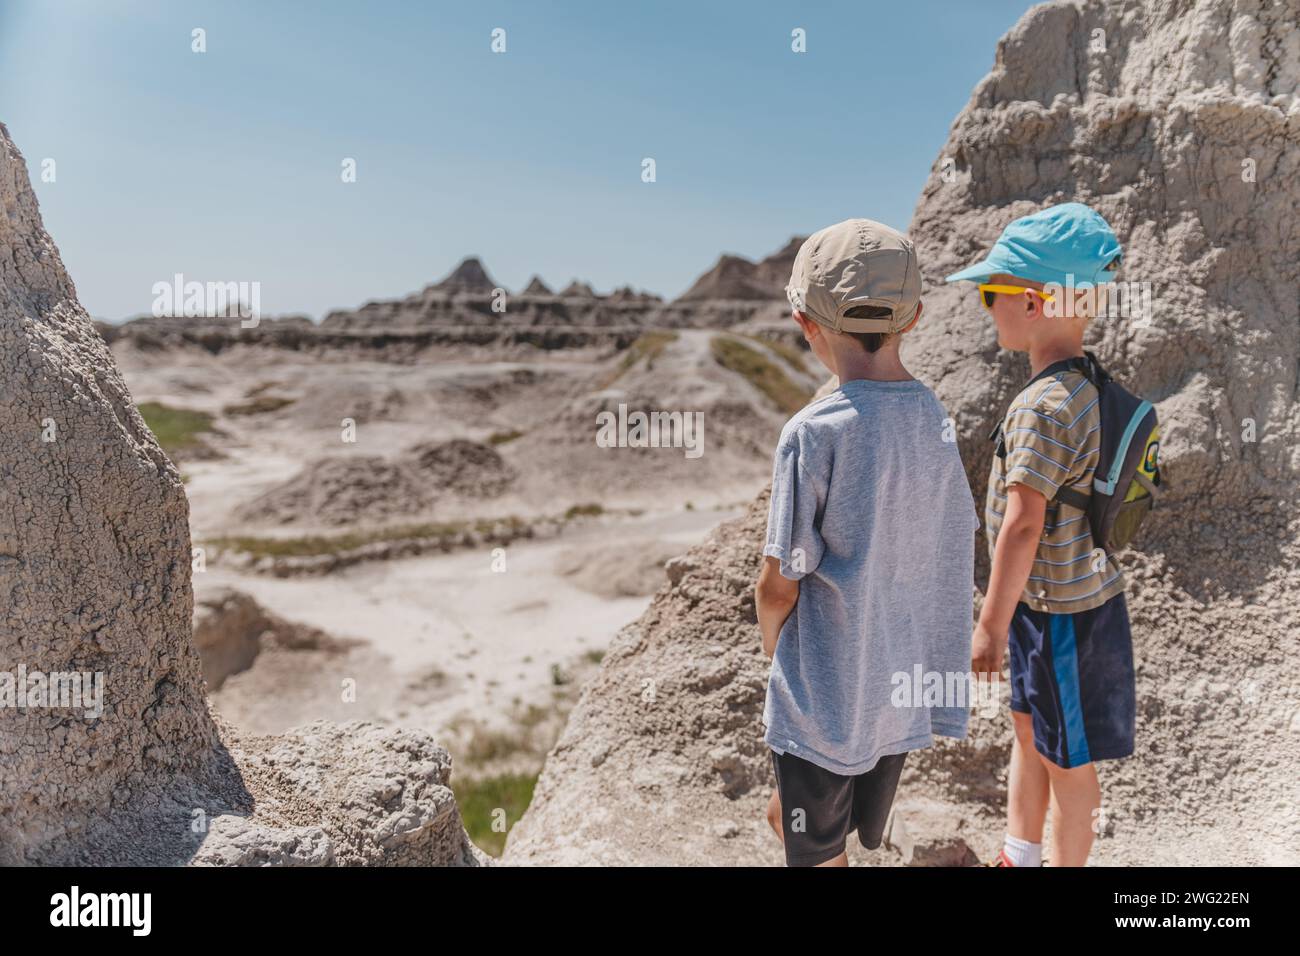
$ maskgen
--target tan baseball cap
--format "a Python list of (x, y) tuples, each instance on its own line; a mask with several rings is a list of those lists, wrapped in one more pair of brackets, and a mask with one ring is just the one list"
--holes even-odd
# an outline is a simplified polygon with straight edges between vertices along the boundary
[[(849, 219), (818, 231), (804, 242), (796, 257), (786, 292), (793, 308), (834, 331), (893, 333), (905, 328), (915, 315), (920, 301), (920, 276), (914, 244), (904, 235), (887, 226), (869, 219)], [(891, 310), (889, 318), (870, 319), (847, 317), (843, 313), (860, 306), (881, 306)]]

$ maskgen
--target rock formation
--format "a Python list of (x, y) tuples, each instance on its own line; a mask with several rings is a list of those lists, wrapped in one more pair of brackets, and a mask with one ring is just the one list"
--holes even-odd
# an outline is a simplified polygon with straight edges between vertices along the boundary
[(477, 257), (471, 256), (466, 258), (446, 277), (431, 288), (445, 292), (464, 292), (491, 293), (497, 286)]
[(607, 295), (597, 294), (589, 283), (575, 279), (556, 294), (536, 275), (521, 292), (499, 298), (496, 284), (477, 257), (467, 257), (446, 278), (401, 298), (372, 300), (357, 308), (331, 310), (318, 326), (303, 316), (265, 317), (252, 329), (220, 318), (183, 318), (142, 316), (121, 324), (95, 323), (107, 342), (151, 351), (195, 345), (213, 354), (243, 344), (323, 353), (382, 350), (387, 356), (450, 345), (518, 344), (547, 349), (581, 347), (592, 344), (626, 346), (643, 328), (731, 328), (756, 319), (770, 319), (771, 309), (783, 307), (785, 282), (801, 239), (795, 238), (784, 248), (756, 264), (730, 255), (698, 279), (686, 296), (667, 304), (659, 295), (624, 284)]
[(574, 279), (558, 294), (565, 298), (582, 298), (587, 299), (596, 297), (596, 294), (590, 284)]
[(697, 302), (713, 300), (731, 301), (736, 300), (785, 301), (784, 288), (788, 281), (795, 257), (805, 237), (794, 237), (780, 250), (756, 263), (737, 255), (723, 254), (712, 268), (697, 279), (691, 287), (675, 301), (682, 302)]
[(773, 299), (773, 291), (755, 278), (755, 263), (739, 256), (724, 253), (713, 267), (702, 276), (679, 298), (684, 302), (705, 299), (741, 300), (746, 299)]
[(411, 447), (396, 457), (362, 456), (324, 458), (307, 463), (296, 475), (235, 509), (236, 517), (242, 522), (290, 525), (307, 523), (337, 527), (364, 521), (381, 521), (402, 517), (408, 518), (445, 497), (478, 498), (499, 496), (516, 478), (516, 472), (506, 465), (498, 451), (487, 445), (462, 439)]
[(265, 609), (247, 594), (228, 587), (222, 587), (196, 598), (193, 625), (193, 641), (200, 657), (203, 677), (210, 695), (221, 689), (228, 677), (246, 671), (265, 651), (316, 652), (341, 655), (364, 644), (359, 640), (335, 637), (317, 628), (289, 621)]
[[(1148, 284), (1151, 316), (1095, 320), (1090, 344), (1118, 377), (1155, 402), (1163, 423), (1162, 460), (1170, 489), (1143, 531), (1139, 552), (1125, 553), (1138, 677), (1137, 753), (1127, 760), (1100, 764), (1105, 816), (1093, 859), (1105, 863), (1300, 863), (1300, 724), (1293, 679), (1300, 586), (1296, 485), (1300, 382), (1300, 20), (1298, 3), (1135, 2), (1090, 0), (1035, 6), (999, 44), (994, 68), (956, 119), (911, 223), (926, 281), (924, 318), (903, 349), (913, 373), (933, 386), (955, 419), (976, 498), (982, 503), (990, 454), (986, 435), (1028, 373), (1025, 362), (1001, 351), (970, 286), (945, 286), (941, 277), (979, 258), (1009, 220), (1055, 202), (1092, 203), (1114, 225), (1126, 250), (1121, 279)], [(761, 498), (748, 515), (668, 566), (668, 581), (642, 619), (620, 632), (547, 762), (532, 804), (507, 841), (506, 862), (680, 863), (779, 862), (781, 851), (761, 814), (774, 782), (760, 722), (768, 665), (760, 653), (750, 594), (766, 515)], [(895, 847), (863, 855), (872, 862), (961, 862), (992, 855), (1001, 837), (1010, 724), (1004, 708), (994, 718), (973, 720), (970, 740), (938, 745), (910, 757), (890, 830)]]
[(646, 291), (638, 291), (630, 285), (625, 285), (619, 287), (612, 292), (608, 298), (610, 302), (625, 303), (657, 303), (662, 301), (661, 297)]
[[(209, 712), (191, 631), (189, 512), (180, 476), (142, 423), (104, 342), (78, 302), (73, 284), (42, 224), (23, 159), (0, 124), (0, 355), (0, 417), (5, 481), (0, 482), (0, 851), (0, 863), (478, 863), (482, 858), (467, 840), (449, 788), (450, 758), (427, 734), (359, 725), (312, 724), (279, 738), (236, 739)], [(46, 700), (33, 697), (36, 674), (101, 675), (101, 697)]]

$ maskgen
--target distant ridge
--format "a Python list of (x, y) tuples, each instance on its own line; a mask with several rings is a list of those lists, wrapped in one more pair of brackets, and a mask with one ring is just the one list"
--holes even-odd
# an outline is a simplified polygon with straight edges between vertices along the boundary
[(591, 286), (587, 283), (579, 281), (575, 279), (559, 293), (562, 297), (585, 298), (597, 298), (596, 294)]
[(464, 259), (448, 276), (433, 286), (436, 290), (447, 291), (490, 292), (498, 287), (478, 258), (473, 255)]
[(644, 291), (637, 291), (629, 284), (616, 289), (609, 295), (608, 299), (613, 302), (649, 303), (662, 301), (660, 296)]
[(756, 263), (739, 256), (724, 253), (712, 268), (702, 275), (677, 301), (734, 300), (779, 300), (785, 297), (784, 288), (789, 279), (795, 257), (805, 238), (797, 236), (791, 238), (784, 247)]

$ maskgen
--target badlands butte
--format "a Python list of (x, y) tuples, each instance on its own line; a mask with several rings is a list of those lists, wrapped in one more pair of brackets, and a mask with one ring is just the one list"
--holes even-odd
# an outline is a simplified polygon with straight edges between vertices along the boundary
[[(9, 669), (104, 672), (104, 713), (97, 720), (8, 707), (0, 711), (0, 861), (238, 865), (779, 864), (784, 857), (762, 814), (774, 784), (760, 724), (768, 668), (755, 627), (752, 586), (759, 563), (771, 449), (783, 421), (825, 383), (795, 335), (781, 294), (799, 239), (757, 263), (727, 255), (673, 302), (627, 288), (600, 296), (578, 280), (553, 293), (541, 279), (505, 296), (476, 258), (420, 292), (310, 319), (146, 318), (114, 326), (91, 323), (40, 217), (23, 158), (0, 126), (0, 347), (5, 481), (0, 484), (0, 657)], [(1011, 217), (1070, 199), (1099, 208), (1125, 243), (1124, 277), (1151, 287), (1151, 321), (1098, 320), (1089, 343), (1120, 378), (1158, 405), (1169, 490), (1125, 564), (1139, 683), (1135, 756), (1100, 766), (1105, 800), (1095, 863), (1300, 864), (1300, 701), (1298, 697), (1300, 348), (1300, 7), (1296, 2), (1092, 1), (1035, 6), (998, 44), (993, 68), (953, 123), (908, 227), (921, 252), (926, 313), (903, 354), (951, 412), (977, 501), (983, 501), (991, 428), (1028, 368), (999, 349), (973, 295), (941, 278), (978, 257)], [(884, 847), (849, 850), (855, 864), (967, 865), (992, 856), (1001, 840), (1010, 726), (1006, 709), (974, 717), (968, 741), (941, 741), (908, 762)], [(597, 415), (620, 408), (704, 413), (703, 450), (597, 446)], [(495, 809), (506, 810), (508, 834), (489, 826)]]

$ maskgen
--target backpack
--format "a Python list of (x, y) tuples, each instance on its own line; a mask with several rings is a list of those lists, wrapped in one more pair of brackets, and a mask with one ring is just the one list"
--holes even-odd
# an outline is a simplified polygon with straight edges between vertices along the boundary
[[(1053, 498), (1086, 512), (1094, 544), (1108, 553), (1114, 553), (1128, 546), (1141, 523), (1153, 507), (1162, 484), (1158, 461), (1159, 428), (1155, 409), (1149, 401), (1139, 399), (1114, 380), (1103, 368), (1092, 352), (1085, 352), (1085, 357), (1067, 360), (1065, 366), (1084, 375), (1097, 388), (1100, 417), (1100, 451), (1090, 493), (1071, 487), (1061, 487)], [(1030, 383), (1048, 375), (1047, 369)]]

